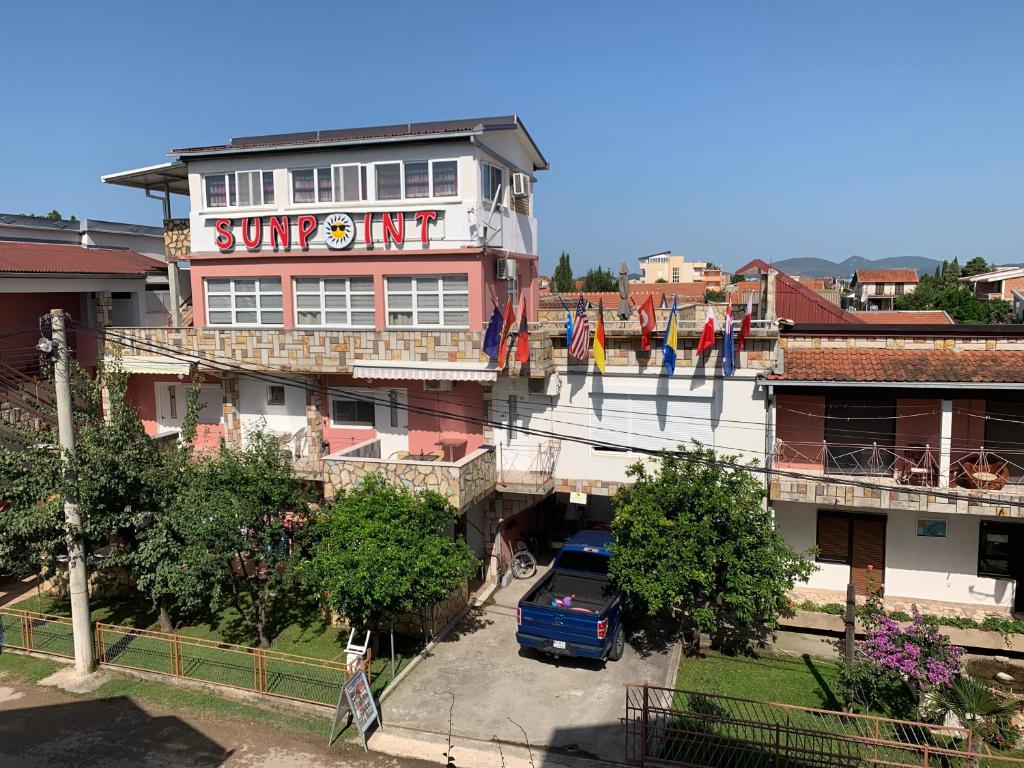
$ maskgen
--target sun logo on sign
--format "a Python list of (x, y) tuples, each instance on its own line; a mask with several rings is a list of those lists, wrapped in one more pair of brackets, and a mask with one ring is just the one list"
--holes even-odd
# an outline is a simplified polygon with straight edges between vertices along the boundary
[(353, 242), (355, 235), (355, 227), (352, 219), (347, 213), (334, 213), (325, 218), (321, 226), (327, 247), (338, 250), (346, 248)]

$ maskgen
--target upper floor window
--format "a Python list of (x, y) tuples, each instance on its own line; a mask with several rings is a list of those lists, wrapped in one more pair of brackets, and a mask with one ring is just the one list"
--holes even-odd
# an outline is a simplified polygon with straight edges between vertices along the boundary
[(383, 163), (375, 165), (376, 200), (393, 200), (402, 198), (402, 163)]
[(348, 164), (304, 169), (291, 170), (292, 188), (292, 203), (352, 202), (366, 199), (366, 167), (358, 164)]
[(243, 207), (271, 205), (275, 202), (273, 171), (241, 171), (233, 173), (209, 174), (203, 177), (206, 200), (205, 204), (207, 208), (224, 207)]
[(501, 168), (484, 162), (481, 167), (482, 171), (481, 186), (484, 200), (493, 201), (499, 194), (503, 180), (503, 172)]
[(281, 278), (269, 278), (209, 278), (205, 280), (208, 325), (215, 326), (283, 326)]
[(332, 427), (351, 428), (374, 428), (376, 423), (375, 403), (369, 400), (360, 399), (353, 393), (352, 395), (332, 395), (330, 403), (330, 421)]
[(437, 276), (395, 276), (386, 278), (387, 320), (389, 326), (398, 327), (431, 326), (469, 327), (469, 301), (468, 278), (466, 274)]
[(373, 327), (375, 323), (373, 277), (310, 277), (294, 278), (296, 322), (297, 326), (324, 326)]

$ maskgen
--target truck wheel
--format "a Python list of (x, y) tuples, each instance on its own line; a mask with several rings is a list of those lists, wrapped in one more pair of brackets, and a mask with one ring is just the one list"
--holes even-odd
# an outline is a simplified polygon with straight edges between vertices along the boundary
[(624, 652), (625, 640), (625, 634), (621, 622), (616, 629), (608, 655), (608, 659), (612, 661), (616, 661), (620, 660)]

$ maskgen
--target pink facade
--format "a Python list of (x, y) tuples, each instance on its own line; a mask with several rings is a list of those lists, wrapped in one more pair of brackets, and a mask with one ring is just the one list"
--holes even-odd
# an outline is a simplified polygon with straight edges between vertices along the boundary
[[(135, 374), (129, 377), (126, 397), (137, 409), (144, 428), (148, 435), (156, 435), (162, 430), (158, 421), (155, 386), (158, 382), (177, 383), (189, 383), (180, 381), (176, 376), (164, 375)], [(213, 451), (218, 449), (223, 435), (223, 427), (221, 423), (199, 421), (195, 441), (195, 450), (200, 451)], [(204, 384), (218, 384), (216, 380), (204, 378)]]
[(248, 253), (193, 255), (191, 274), (194, 302), (194, 326), (207, 326), (205, 278), (280, 277), (283, 296), (284, 328), (295, 328), (295, 308), (293, 279), (297, 277), (339, 277), (374, 276), (376, 330), (386, 329), (385, 278), (389, 276), (409, 276), (467, 274), (469, 287), (469, 329), (479, 329), (485, 326), (493, 308), (492, 295), (501, 303), (506, 299), (507, 281), (494, 279), (496, 260), (500, 257), (515, 258), (519, 264), (520, 292), (526, 298), (528, 318), (537, 318), (538, 286), (537, 256), (508, 254), (490, 249), (466, 248), (428, 251), (348, 251), (343, 254), (318, 252), (297, 254), (283, 253), (260, 255)]
[(39, 318), (54, 309), (63, 309), (70, 318), (72, 332), (76, 327), (81, 329), (70, 339), (78, 364), (88, 368), (95, 368), (97, 356), (97, 337), (92, 329), (84, 326), (87, 307), (85, 294), (61, 292), (46, 293), (9, 293), (1, 295), (3, 309), (0, 313), (0, 362), (20, 370), (34, 368), (39, 358), (34, 348), (40, 336)]

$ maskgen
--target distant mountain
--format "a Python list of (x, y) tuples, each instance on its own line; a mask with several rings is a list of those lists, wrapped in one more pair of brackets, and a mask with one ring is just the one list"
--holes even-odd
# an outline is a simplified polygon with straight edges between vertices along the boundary
[(854, 256), (838, 263), (819, 258), (790, 258), (773, 262), (771, 265), (790, 275), (816, 278), (833, 277), (848, 277), (859, 269), (910, 268), (917, 269), (919, 275), (930, 274), (942, 263), (938, 260), (921, 257), (895, 257), (873, 260)]

